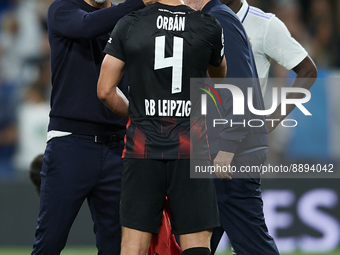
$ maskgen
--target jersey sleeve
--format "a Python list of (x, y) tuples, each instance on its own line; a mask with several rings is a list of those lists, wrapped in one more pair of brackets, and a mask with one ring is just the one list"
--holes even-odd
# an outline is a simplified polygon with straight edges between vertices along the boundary
[(219, 22), (215, 19), (214, 23), (213, 36), (213, 50), (212, 55), (210, 59), (210, 64), (216, 67), (219, 67), (223, 59), (224, 53), (224, 41), (223, 30)]
[(104, 50), (104, 53), (108, 54), (123, 61), (124, 62), (126, 62), (126, 58), (124, 48), (124, 44), (129, 26), (130, 23), (128, 22), (129, 16), (126, 16), (118, 22), (111, 34), (111, 35), (108, 41)]
[(276, 61), (279, 64), (284, 67), (288, 70), (290, 70), (297, 66), (301, 61), (309, 55), (306, 51), (291, 35), (284, 23), (276, 17), (274, 17), (269, 21), (265, 36), (263, 45), (265, 54)]

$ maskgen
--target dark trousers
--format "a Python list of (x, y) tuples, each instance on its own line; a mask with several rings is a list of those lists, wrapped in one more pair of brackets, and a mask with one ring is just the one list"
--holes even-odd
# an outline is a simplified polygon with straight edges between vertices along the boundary
[[(230, 240), (232, 246), (237, 255), (279, 255), (275, 242), (269, 234), (264, 220), (263, 205), (260, 180), (260, 175), (255, 173), (234, 173), (231, 181), (225, 180), (215, 179), (215, 185), (219, 210), (221, 227), (214, 229), (211, 241), (211, 246), (212, 254), (214, 254), (220, 240), (225, 230)], [(265, 149), (237, 156), (235, 156), (231, 164), (239, 171), (241, 166), (259, 166), (265, 162), (267, 149)]]
[(112, 255), (120, 253), (121, 230), (119, 223), (119, 212), (121, 169), (121, 155), (123, 148), (123, 140), (118, 140), (105, 143), (96, 143), (93, 137), (74, 134), (67, 136), (54, 138), (48, 142), (44, 156), (43, 161), (40, 204), (40, 209), (32, 254), (39, 254), (50, 255), (59, 254), (65, 246), (70, 229), (84, 200), (87, 199), (94, 224), (94, 230), (96, 238), (96, 245), (100, 255)]

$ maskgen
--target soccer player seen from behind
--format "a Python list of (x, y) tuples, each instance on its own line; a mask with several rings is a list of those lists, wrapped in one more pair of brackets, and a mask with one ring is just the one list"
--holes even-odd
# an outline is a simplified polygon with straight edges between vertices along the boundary
[[(212, 179), (190, 179), (190, 158), (196, 158), (191, 153), (190, 129), (195, 125), (195, 133), (199, 129), (200, 138), (196, 150), (200, 152), (200, 160), (208, 163), (209, 155), (204, 118), (189, 119), (193, 112), (201, 111), (199, 106), (190, 101), (190, 77), (205, 77), (207, 70), (210, 77), (224, 78), (226, 73), (226, 63), (223, 54), (222, 28), (214, 18), (201, 12), (193, 10), (178, 0), (162, 0), (125, 17), (117, 24), (105, 49), (106, 56), (103, 61), (97, 89), (98, 97), (115, 113), (129, 119), (122, 164), (122, 188), (120, 210), (120, 222), (122, 226), (122, 235), (121, 254), (146, 254), (152, 233), (157, 233), (160, 226), (165, 197), (168, 197), (172, 218), (172, 228), (174, 233), (179, 235), (181, 247), (184, 255), (193, 254), (210, 254), (210, 245), (211, 229), (219, 225), (215, 192)], [(122, 94), (117, 85), (126, 67), (130, 86), (129, 100)]]

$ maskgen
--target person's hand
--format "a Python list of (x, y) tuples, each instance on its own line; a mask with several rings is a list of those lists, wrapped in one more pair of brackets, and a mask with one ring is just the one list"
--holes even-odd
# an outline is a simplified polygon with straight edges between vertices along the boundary
[(145, 5), (146, 6), (152, 4), (156, 2), (156, 0), (142, 0)]
[(234, 155), (234, 153), (227, 152), (223, 151), (219, 151), (215, 158), (213, 162), (215, 169), (215, 174), (221, 179), (231, 180), (233, 172), (232, 173), (231, 169), (230, 165), (233, 159)]

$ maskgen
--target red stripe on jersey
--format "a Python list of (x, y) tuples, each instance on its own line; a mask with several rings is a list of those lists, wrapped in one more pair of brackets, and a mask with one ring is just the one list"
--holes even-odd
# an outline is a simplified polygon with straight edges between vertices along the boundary
[[(124, 139), (124, 149), (122, 153), (122, 158), (125, 158), (126, 152), (126, 146), (127, 138), (125, 134)], [(128, 117), (128, 122), (126, 126), (126, 130), (128, 129), (131, 123), (131, 119), (129, 115)]]
[[(192, 155), (190, 156), (195, 157), (199, 154), (196, 153), (202, 153), (202, 151), (197, 151), (197, 147), (196, 146), (200, 147), (203, 146), (201, 145), (206, 146), (207, 141), (207, 137), (205, 136), (203, 137), (204, 130), (201, 124), (201, 120), (197, 119), (192, 119), (191, 122), (191, 126), (190, 130), (191, 140), (192, 145), (190, 146), (194, 146), (196, 147), (190, 151), (192, 151)], [(207, 152), (208, 154), (210, 153), (208, 152)]]
[(146, 152), (145, 149), (145, 145), (146, 137), (144, 133), (136, 127), (135, 130), (133, 141), (133, 148), (134, 158), (147, 158)]
[[(162, 120), (160, 124), (161, 126), (161, 138), (163, 134), (163, 129)], [(163, 151), (162, 150), (162, 160), (164, 157)]]
[(178, 158), (179, 160), (181, 157), (181, 155), (190, 155), (191, 147), (190, 136), (186, 133), (181, 133), (180, 131), (179, 136), (179, 143)]
[(194, 124), (192, 121), (191, 126), (191, 133), (195, 138), (196, 139), (200, 140), (201, 138), (202, 140), (203, 132), (202, 127), (199, 122), (195, 122)]

